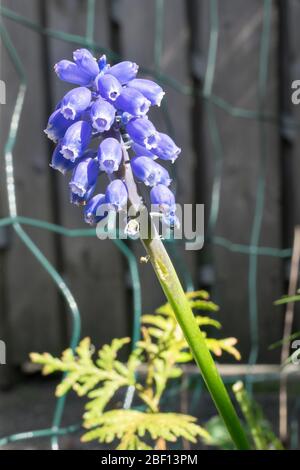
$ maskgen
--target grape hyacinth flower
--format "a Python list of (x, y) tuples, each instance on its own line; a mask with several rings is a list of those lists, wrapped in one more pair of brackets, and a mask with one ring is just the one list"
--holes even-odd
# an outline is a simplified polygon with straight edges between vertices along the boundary
[[(64, 174), (72, 171), (70, 183), (70, 200), (74, 205), (84, 206), (84, 220), (90, 224), (99, 222), (104, 216), (97, 216), (97, 210), (106, 204), (111, 210), (120, 211), (132, 203), (129, 197), (127, 170), (131, 171), (131, 180), (152, 188), (151, 193), (151, 200), (154, 205), (160, 196), (162, 202), (157, 205), (163, 217), (175, 214), (175, 198), (168, 186), (172, 183), (168, 172), (158, 161), (174, 162), (181, 150), (167, 134), (159, 133), (147, 115), (152, 106), (160, 106), (164, 93), (160, 85), (151, 80), (137, 77), (138, 65), (130, 61), (123, 61), (111, 66), (103, 54), (97, 61), (87, 49), (81, 48), (73, 52), (73, 61), (62, 60), (55, 65), (55, 71), (60, 79), (75, 85), (59, 102), (50, 117), (45, 132), (56, 144), (50, 166)], [(108, 181), (107, 185), (97, 194), (100, 174), (105, 174)], [(139, 205), (143, 200), (138, 196)], [(166, 211), (167, 206), (172, 209)]]
[[(175, 198), (169, 187), (171, 181), (168, 171), (154, 159), (174, 163), (181, 150), (168, 135), (158, 132), (148, 117), (148, 112), (152, 106), (160, 106), (164, 93), (159, 85), (150, 80), (137, 78), (138, 65), (129, 61), (123, 61), (112, 66), (108, 64), (105, 55), (96, 60), (87, 49), (77, 49), (72, 56), (74, 61), (62, 60), (55, 65), (55, 71), (61, 80), (77, 85), (60, 100), (49, 120), (46, 130), (48, 137), (57, 143), (52, 157), (51, 166), (64, 174), (73, 169), (69, 184), (71, 203), (84, 207), (84, 220), (90, 224), (98, 223), (107, 215), (122, 211), (129, 205), (138, 215), (145, 207), (137, 190), (135, 179), (151, 187), (150, 200), (171, 227), (177, 226)], [(152, 218), (147, 216), (151, 229), (142, 240), (145, 250), (165, 294), (188, 343), (194, 358), (203, 375), (204, 381), (231, 436), (238, 449), (250, 449), (249, 443), (207, 346), (204, 336), (199, 328), (170, 258), (157, 232), (152, 235)], [(101, 172), (108, 178), (108, 185), (97, 193)], [(129, 228), (131, 222), (138, 224), (137, 217), (126, 222)]]

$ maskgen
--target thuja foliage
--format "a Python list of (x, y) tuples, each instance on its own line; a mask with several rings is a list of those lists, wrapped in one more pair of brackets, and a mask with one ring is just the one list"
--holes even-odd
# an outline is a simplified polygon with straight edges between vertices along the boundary
[[(86, 442), (96, 439), (102, 443), (111, 443), (118, 440), (117, 449), (142, 449), (165, 448), (167, 442), (176, 442), (180, 437), (195, 443), (199, 437), (209, 442), (210, 434), (196, 423), (196, 418), (185, 414), (161, 411), (162, 398), (172, 380), (181, 376), (183, 372), (182, 365), (193, 359), (170, 304), (167, 303), (156, 310), (155, 314), (142, 316), (141, 338), (125, 363), (119, 360), (119, 351), (130, 342), (129, 338), (115, 339), (108, 345), (104, 345), (93, 358), (94, 352), (89, 338), (83, 339), (75, 351), (68, 349), (64, 351), (61, 358), (56, 358), (47, 353), (42, 354), (32, 353), (31, 358), (33, 362), (43, 365), (43, 374), (47, 375), (59, 371), (66, 374), (56, 390), (56, 395), (60, 397), (72, 389), (81, 397), (86, 396), (87, 400), (83, 417), (83, 427), (88, 430), (81, 438)], [(202, 327), (210, 326), (218, 329), (222, 326), (218, 321), (208, 316), (199, 315), (198, 311), (215, 312), (219, 309), (210, 299), (205, 291), (186, 293), (190, 305), (195, 312), (197, 324)], [(215, 355), (220, 356), (224, 350), (239, 360), (240, 355), (235, 346), (236, 338), (214, 339), (204, 333), (207, 346)], [(118, 390), (122, 389), (135, 391), (134, 409), (112, 408), (111, 402)]]

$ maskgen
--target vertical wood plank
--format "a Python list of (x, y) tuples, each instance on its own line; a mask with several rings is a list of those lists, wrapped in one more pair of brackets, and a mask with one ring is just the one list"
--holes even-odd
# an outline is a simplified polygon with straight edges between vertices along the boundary
[[(123, 336), (128, 334), (125, 314), (124, 295), (124, 287), (125, 283), (123, 269), (122, 256), (112, 241), (101, 241), (96, 238), (77, 238), (75, 239), (64, 239), (65, 269), (65, 276), (78, 302), (82, 314), (83, 330), (82, 335), (90, 335), (97, 345), (109, 341), (115, 336)], [(61, 2), (57, 1), (48, 3), (48, 17), (49, 27), (69, 33), (84, 35), (86, 31), (86, 15), (87, 1), (74, 0)], [(81, 209), (73, 206), (69, 202), (68, 182), (70, 177), (62, 178), (58, 175), (59, 181), (62, 218), (61, 223), (68, 227), (89, 228), (84, 223)], [(107, 12), (107, 3), (103, 0), (97, 0), (96, 4), (95, 25), (95, 40), (103, 47), (108, 47), (109, 42)], [(59, 59), (66, 58), (71, 60), (73, 51), (80, 46), (52, 39), (50, 45), (51, 64), (55, 64)], [(61, 97), (71, 86), (59, 81), (55, 74), (49, 71), (52, 75), (52, 88), (55, 102), (58, 102)]]
[[(163, 7), (162, 16), (155, 17), (155, 1), (135, 0), (119, 0), (122, 53), (125, 58), (137, 62), (141, 68), (155, 72), (169, 75), (184, 85), (189, 84), (189, 80), (187, 64), (188, 54), (187, 50), (189, 34), (185, 11), (185, 2), (181, 0), (167, 1), (162, 2)], [(191, 203), (193, 199), (193, 184), (190, 183), (193, 170), (193, 153), (191, 148), (190, 123), (190, 111), (191, 99), (177, 92), (171, 87), (163, 83), (166, 94), (164, 106), (160, 108), (151, 110), (150, 117), (160, 131), (170, 133), (176, 142), (182, 149), (182, 155), (176, 162), (176, 167), (178, 186), (177, 199), (179, 203)], [(145, 311), (153, 310), (164, 301), (160, 287), (150, 265), (142, 264), (140, 268), (143, 294), (143, 307)], [(194, 267), (192, 256), (187, 254), (179, 247), (179, 252), (187, 264), (187, 269), (193, 271)], [(136, 242), (135, 251), (138, 258), (144, 254), (142, 247)], [(155, 56), (155, 49), (161, 47), (160, 63), (156, 63)], [(161, 45), (156, 43), (160, 27), (162, 32)], [(172, 130), (167, 124), (170, 119)], [(165, 110), (169, 114), (166, 120)], [(163, 22), (160, 26), (155, 22)], [(147, 77), (156, 80), (153, 76)], [(132, 18), (130, 23), (128, 17)]]
[[(24, 66), (28, 87), (14, 151), (14, 159), (18, 210), (20, 215), (48, 220), (50, 216), (48, 165), (45, 140), (43, 134), (43, 96), (44, 92), (40, 65), (41, 47), (39, 35), (9, 20), (4, 20), (5, 25)], [(58, 320), (56, 316), (57, 307), (55, 289), (53, 283), (34, 257), (16, 236), (12, 234), (11, 247), (7, 254), (7, 298), (8, 310), (7, 314), (12, 334), (12, 344), (7, 354), (9, 364), (22, 362), (28, 359), (28, 353), (33, 350), (48, 350), (56, 353), (59, 349), (57, 334)], [(7, 137), (10, 122), (18, 90), (19, 80), (7, 52), (3, 51), (1, 62), (1, 78), (6, 82), (7, 88), (6, 105), (1, 106), (1, 147), (3, 156), (3, 146)], [(1, 2), (6, 6), (29, 19), (38, 22), (38, 0), (32, 0), (26, 3), (19, 0)], [(48, 258), (53, 261), (53, 236), (46, 232), (30, 228), (26, 230)], [(2, 178), (1, 183), (1, 195), (7, 208), (4, 182)], [(2, 157), (1, 159), (1, 174), (4, 170)]]

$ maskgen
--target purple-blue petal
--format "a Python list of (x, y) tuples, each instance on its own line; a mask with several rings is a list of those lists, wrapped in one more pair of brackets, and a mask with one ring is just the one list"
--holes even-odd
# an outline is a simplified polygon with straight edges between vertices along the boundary
[(96, 77), (95, 82), (96, 88), (97, 90), (103, 98), (110, 101), (110, 102), (114, 102), (118, 97), (122, 91), (122, 87), (119, 81), (113, 76), (109, 74), (102, 75), (101, 73)]
[(163, 212), (168, 212), (172, 211), (172, 212), (176, 209), (175, 202), (175, 197), (171, 190), (163, 184), (159, 184), (157, 185), (151, 189), (150, 196), (151, 204), (158, 206)]
[(70, 192), (70, 202), (75, 205), (80, 206), (85, 206), (85, 205), (87, 202), (92, 196), (95, 191), (96, 187), (96, 183), (95, 185), (91, 186), (84, 195), (85, 196), (80, 196), (76, 193), (73, 193), (71, 189)]
[(170, 137), (166, 134), (162, 133), (158, 133), (158, 139), (157, 146), (155, 150), (156, 155), (161, 159), (170, 161), (173, 163), (178, 157), (181, 151), (181, 150)]
[(145, 115), (149, 110), (151, 104), (149, 100), (141, 93), (137, 90), (133, 88), (123, 88), (122, 92), (118, 97), (115, 102), (115, 107), (134, 116), (140, 117)]
[(111, 127), (114, 121), (116, 112), (114, 107), (108, 102), (101, 98), (98, 98), (93, 104), (90, 111), (90, 115), (92, 123), (93, 128), (99, 132), (108, 131)]
[(114, 138), (110, 137), (103, 140), (99, 146), (98, 153), (98, 158), (100, 170), (104, 171), (109, 174), (113, 173), (113, 172), (118, 170), (122, 159), (122, 148), (120, 142)]
[(64, 96), (61, 102), (61, 106), (60, 108), (61, 112), (66, 119), (74, 120), (82, 114), (90, 105), (92, 96), (91, 92), (88, 88), (84, 87), (79, 87), (71, 90)]
[(76, 162), (72, 162), (63, 157), (62, 153), (61, 152), (61, 144), (58, 144), (55, 148), (54, 152), (53, 152), (51, 161), (50, 166), (52, 168), (59, 171), (63, 174), (66, 174), (68, 171), (73, 170), (76, 165)]
[(91, 80), (94, 80), (98, 73), (99, 73), (99, 69), (98, 64), (96, 60), (93, 56), (87, 49), (82, 48), (75, 51), (74, 50), (73, 57), (75, 62), (82, 72), (89, 76)]
[(143, 146), (135, 142), (132, 143), (131, 147), (135, 154), (135, 156), (145, 156), (150, 158), (154, 160), (158, 158), (155, 154), (155, 149), (153, 149), (153, 152), (147, 149)]
[(123, 85), (134, 79), (136, 76), (139, 68), (137, 64), (133, 62), (127, 61), (123, 61), (109, 68), (108, 71), (109, 74), (112, 75), (117, 78), (119, 82)]
[(86, 86), (90, 85), (91, 81), (91, 77), (87, 74), (75, 63), (68, 60), (62, 60), (56, 64), (55, 63), (54, 69), (59, 78), (64, 81), (77, 85)]
[(50, 139), (55, 142), (56, 142), (61, 139), (64, 135), (66, 131), (66, 130), (75, 122), (68, 119), (65, 119), (60, 110), (60, 108), (59, 108), (53, 112), (50, 116), (47, 125), (46, 129), (44, 131), (48, 137)]
[(105, 194), (98, 194), (94, 196), (93, 196), (87, 203), (84, 209), (84, 218), (85, 222), (92, 225), (97, 223), (107, 216), (107, 212), (106, 210), (107, 206)]
[(154, 126), (149, 119), (145, 118), (136, 118), (131, 120), (130, 120), (126, 126), (126, 130), (133, 141), (145, 147), (149, 150), (153, 149), (157, 146), (158, 134)]
[(88, 122), (84, 121), (78, 121), (70, 126), (67, 130), (64, 137), (61, 142), (62, 148), (61, 152), (65, 158), (73, 162), (77, 159), (81, 157), (83, 153), (87, 148), (91, 140), (92, 130), (91, 126)]
[(135, 157), (131, 159), (131, 165), (133, 172), (135, 176), (138, 180), (143, 182), (147, 186), (154, 186), (160, 183), (164, 185), (169, 186), (171, 182), (168, 171), (160, 165), (147, 157), (142, 156), (140, 157)]
[(106, 203), (108, 204), (118, 211), (120, 210), (127, 204), (128, 196), (126, 185), (120, 179), (116, 179), (111, 182), (107, 187), (105, 195), (106, 197)]
[(161, 101), (165, 93), (161, 87), (156, 83), (153, 81), (146, 79), (133, 79), (128, 83), (128, 87), (133, 88), (137, 90), (143, 94), (151, 103), (152, 105), (156, 105), (160, 107)]
[(99, 168), (97, 160), (92, 158), (88, 158), (83, 160), (78, 163), (73, 171), (72, 177), (69, 185), (72, 193), (77, 194), (80, 198), (84, 197), (89, 190), (96, 184), (99, 173)]

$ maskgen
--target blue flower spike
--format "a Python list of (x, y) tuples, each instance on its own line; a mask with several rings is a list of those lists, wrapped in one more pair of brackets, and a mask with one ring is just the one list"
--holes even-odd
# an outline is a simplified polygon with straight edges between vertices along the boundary
[[(73, 61), (62, 60), (55, 65), (55, 71), (61, 80), (77, 85), (62, 98), (49, 118), (45, 133), (56, 145), (51, 161), (50, 166), (63, 174), (72, 170), (72, 176), (69, 184), (71, 203), (84, 207), (84, 221), (89, 224), (96, 224), (108, 214), (109, 210), (120, 211), (126, 207), (128, 202), (128, 190), (123, 177), (126, 166), (130, 165), (135, 180), (151, 188), (150, 197), (152, 204), (156, 205), (164, 220), (171, 226), (176, 225), (175, 204), (175, 197), (168, 187), (172, 182), (167, 170), (155, 160), (174, 162), (180, 153), (180, 149), (168, 135), (158, 132), (148, 116), (151, 106), (160, 106), (165, 93), (160, 85), (151, 80), (137, 77), (139, 65), (127, 60), (110, 66), (104, 54), (98, 60), (85, 48), (74, 50)], [(107, 179), (106, 188), (94, 196), (100, 173), (104, 174)]]

